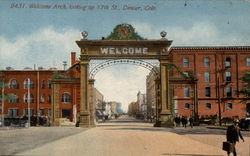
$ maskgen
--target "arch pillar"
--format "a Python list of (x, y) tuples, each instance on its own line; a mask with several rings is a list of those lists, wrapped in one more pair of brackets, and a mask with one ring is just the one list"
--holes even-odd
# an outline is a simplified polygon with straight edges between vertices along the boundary
[(89, 60), (85, 59), (83, 60), (81, 60), (80, 67), (81, 74), (80, 77), (80, 109), (79, 126), (82, 127), (90, 127), (90, 118), (89, 95), (89, 78), (88, 74), (89, 66)]
[(93, 127), (95, 126), (95, 107), (94, 96), (95, 96), (94, 92), (95, 92), (94, 88), (94, 84), (95, 80), (93, 79), (89, 79), (89, 104), (90, 120), (90, 126)]
[(171, 101), (170, 100), (170, 90), (169, 79), (169, 75), (168, 60), (166, 59), (161, 59), (160, 62), (160, 98), (161, 111), (160, 115), (160, 119), (161, 127), (172, 127), (174, 126), (172, 116), (170, 109), (171, 108), (170, 105)]

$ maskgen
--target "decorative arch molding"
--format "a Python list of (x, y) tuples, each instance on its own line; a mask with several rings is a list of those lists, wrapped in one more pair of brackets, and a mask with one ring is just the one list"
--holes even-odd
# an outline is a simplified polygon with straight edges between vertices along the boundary
[(150, 71), (151, 71), (157, 76), (155, 77), (159, 77), (159, 68), (158, 66), (142, 60), (134, 59), (110, 59), (112, 60), (108, 60), (99, 64), (98, 64), (91, 69), (89, 73), (89, 77), (90, 79), (94, 79), (95, 75), (100, 71), (105, 68), (115, 65), (122, 64), (129, 64), (143, 67), (149, 70)]

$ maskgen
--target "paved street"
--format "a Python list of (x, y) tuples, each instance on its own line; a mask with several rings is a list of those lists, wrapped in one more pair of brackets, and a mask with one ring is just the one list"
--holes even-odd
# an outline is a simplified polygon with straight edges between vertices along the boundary
[[(86, 130), (81, 128), (71, 127), (73, 128), (66, 127), (28, 128), (30, 129), (4, 130), (0, 130), (1, 155), (5, 154), (30, 155), (64, 155), (105, 156), (139, 156), (143, 155), (150, 156), (160, 155), (183, 156), (222, 156), (227, 154), (221, 150), (221, 145), (225, 138), (225, 130), (221, 129), (209, 129), (205, 127), (196, 127), (192, 129), (189, 126), (188, 128), (178, 127), (173, 129), (167, 128), (158, 128), (152, 127), (152, 124), (130, 119), (125, 117), (119, 120), (111, 121), (104, 123), (99, 123), (97, 127)], [(246, 142), (240, 142), (237, 146), (238, 152), (240, 156), (249, 156), (249, 140), (250, 132), (243, 132), (245, 137)]]

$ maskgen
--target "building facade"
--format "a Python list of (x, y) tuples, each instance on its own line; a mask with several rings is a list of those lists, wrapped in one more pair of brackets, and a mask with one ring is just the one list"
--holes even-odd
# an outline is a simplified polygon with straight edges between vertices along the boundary
[(147, 107), (146, 98), (146, 94), (143, 94), (139, 91), (137, 94), (137, 118), (143, 119), (147, 119)]
[[(190, 116), (196, 107), (197, 114), (201, 117), (204, 116), (217, 115), (221, 114), (221, 117), (228, 117), (232, 118), (237, 117), (241, 118), (246, 117), (250, 110), (249, 111), (250, 100), (246, 103), (241, 103), (242, 97), (235, 92), (243, 88), (241, 78), (245, 72), (250, 70), (250, 47), (172, 47), (169, 52), (169, 57), (172, 63), (179, 67), (184, 74), (190, 72), (194, 73), (194, 77), (197, 81), (195, 86), (189, 84), (173, 85), (173, 108), (176, 113), (181, 116)], [(180, 75), (177, 70), (172, 70), (171, 76), (175, 76)]]
[(131, 102), (128, 107), (128, 112), (129, 116), (136, 117), (137, 107), (137, 102)]
[[(46, 69), (39, 67), (38, 69), (26, 68), (23, 70), (15, 70), (9, 67), (1, 71), (1, 80), (4, 80), (5, 85), (4, 90), (4, 94), (8, 96), (8, 100), (5, 100), (3, 104), (1, 100), (1, 112), (3, 110), (5, 117), (19, 117), (28, 116), (28, 109), (30, 109), (30, 116), (46, 116), (50, 118), (52, 114), (53, 109), (52, 104), (55, 100), (55, 95), (57, 95), (58, 100), (57, 100), (59, 111), (56, 112), (60, 118), (67, 118), (72, 121), (76, 122), (76, 115), (80, 108), (79, 105), (80, 101), (79, 97), (80, 91), (79, 71), (76, 67), (68, 69), (69, 71), (62, 70), (58, 70), (55, 68)], [(71, 54), (71, 66), (78, 62), (75, 57), (77, 53), (73, 52)], [(65, 79), (66, 76), (70, 78)], [(56, 87), (57, 91), (54, 91)]]

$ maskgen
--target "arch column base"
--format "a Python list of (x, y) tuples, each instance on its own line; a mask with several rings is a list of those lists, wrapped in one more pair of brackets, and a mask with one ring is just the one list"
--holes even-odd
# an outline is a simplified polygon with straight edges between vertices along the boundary
[(172, 114), (171, 115), (170, 111), (164, 111), (166, 112), (162, 112), (160, 115), (160, 127), (170, 127), (170, 128), (174, 127), (174, 122)]
[(92, 121), (91, 123), (90, 117), (90, 113), (88, 112), (82, 112), (81, 114), (80, 112), (79, 127), (87, 128), (94, 127), (95, 127), (95, 125)]

